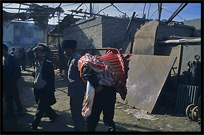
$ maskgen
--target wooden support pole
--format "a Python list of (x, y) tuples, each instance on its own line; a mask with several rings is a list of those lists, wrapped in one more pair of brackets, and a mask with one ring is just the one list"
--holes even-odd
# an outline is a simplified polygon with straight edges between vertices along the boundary
[(92, 3), (90, 3), (90, 17), (92, 17), (92, 11), (93, 13), (92, 8)]
[(185, 43), (197, 43), (201, 42), (201, 38), (198, 38), (194, 39), (182, 39), (172, 40), (158, 41), (157, 42), (157, 43), (162, 44), (169, 44), (173, 43), (171, 44)]
[(158, 3), (158, 21), (160, 21), (161, 17), (162, 5), (162, 3)]
[(132, 23), (132, 21), (134, 17), (136, 12), (133, 12), (133, 14), (131, 18), (127, 27), (124, 39), (124, 42), (126, 40), (130, 27)]
[(166, 23), (168, 24), (170, 22), (175, 18), (177, 14), (179, 14), (182, 10), (188, 3), (184, 3), (186, 4), (182, 3), (177, 9), (170, 17), (167, 21)]

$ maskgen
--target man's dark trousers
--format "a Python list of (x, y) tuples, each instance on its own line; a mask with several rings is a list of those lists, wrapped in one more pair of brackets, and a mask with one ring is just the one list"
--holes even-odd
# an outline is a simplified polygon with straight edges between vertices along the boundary
[(8, 115), (13, 113), (14, 105), (14, 100), (16, 104), (20, 114), (22, 110), (22, 106), (19, 96), (19, 91), (18, 93), (17, 83), (15, 82), (13, 82), (11, 83), (5, 87), (5, 92), (7, 104), (7, 113)]
[[(36, 103), (38, 104), (37, 112), (36, 112), (33, 123), (32, 124), (33, 127), (36, 128), (40, 122), (41, 118), (42, 118), (44, 113), (51, 119), (51, 121), (57, 118), (58, 116), (55, 111), (51, 108), (51, 104), (52, 105), (57, 102), (56, 101), (54, 97), (54, 93), (46, 94), (42, 94), (44, 90), (45, 89), (34, 89)], [(47, 95), (47, 98), (44, 96)], [(53, 99), (51, 98), (49, 97), (53, 97)]]
[(55, 119), (56, 115), (57, 115), (54, 110), (50, 107), (50, 105), (45, 102), (44, 101), (40, 99), (38, 102), (38, 106), (36, 114), (34, 120), (33, 124), (34, 126), (38, 126), (38, 125), (40, 121), (43, 116), (44, 113), (48, 115), (47, 116), (52, 120)]
[(75, 127), (74, 127), (75, 129), (73, 130), (78, 131), (83, 131), (84, 125), (83, 126), (84, 121), (83, 116), (81, 114), (82, 107), (83, 101), (83, 97), (74, 97), (70, 96), (70, 105), (72, 117)]
[(114, 87), (103, 86), (103, 89), (95, 95), (94, 101), (93, 104), (92, 112), (90, 116), (88, 117), (87, 124), (87, 130), (90, 131), (95, 131), (97, 125), (100, 118), (100, 115), (103, 110), (103, 120), (106, 126), (108, 126), (108, 131), (115, 131), (115, 124), (113, 120), (114, 115), (114, 111), (116, 99), (116, 91)]

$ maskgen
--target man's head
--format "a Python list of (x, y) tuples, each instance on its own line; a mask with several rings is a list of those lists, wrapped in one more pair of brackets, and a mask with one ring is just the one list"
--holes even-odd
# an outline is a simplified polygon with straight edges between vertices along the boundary
[(15, 51), (15, 48), (13, 46), (11, 50), (14, 51)]
[(44, 57), (44, 50), (42, 46), (35, 46), (37, 47), (33, 48), (35, 58), (40, 61), (42, 61)]
[(77, 41), (75, 40), (64, 40), (62, 43), (62, 47), (64, 51), (64, 54), (68, 56), (70, 56), (74, 53), (77, 46)]
[(3, 44), (3, 56), (6, 56), (8, 53), (8, 49), (7, 45)]

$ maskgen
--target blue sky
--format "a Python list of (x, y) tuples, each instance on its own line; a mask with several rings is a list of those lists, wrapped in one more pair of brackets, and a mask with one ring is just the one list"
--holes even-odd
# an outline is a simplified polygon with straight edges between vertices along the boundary
[[(136, 12), (137, 17), (141, 18), (143, 15), (143, 11), (145, 3), (114, 3), (114, 4), (119, 10), (123, 12), (123, 13), (119, 12), (115, 7), (111, 6), (100, 12), (100, 14), (105, 15), (113, 16), (117, 16), (118, 17), (123, 15), (125, 12), (127, 16), (130, 17), (132, 16), (133, 12)], [(201, 4), (199, 3), (188, 3), (188, 5), (172, 20), (175, 21), (181, 21), (195, 19), (201, 18)], [(163, 3), (162, 6), (163, 10), (162, 8), (161, 20), (169, 18), (175, 10), (179, 7), (181, 3)], [(144, 13), (146, 14), (146, 18), (151, 19), (158, 19), (158, 3), (146, 3), (145, 9)], [(62, 3), (61, 7), (63, 8), (65, 12), (64, 13), (70, 14), (72, 13), (67, 10), (74, 10), (82, 3)], [(94, 3), (93, 6), (93, 12), (96, 13), (111, 4), (109, 3)], [(20, 4), (14, 3), (3, 3), (3, 7), (14, 7), (18, 8)], [(35, 4), (43, 5), (47, 5), (50, 7), (56, 7), (61, 3), (37, 3)], [(85, 11), (89, 12), (89, 3), (85, 3), (78, 9), (83, 9), (83, 11)], [(54, 18), (49, 20), (49, 24), (56, 24), (57, 22), (57, 18)], [(12, 9), (8, 10), (3, 8), (5, 10), (9, 12), (18, 12), (18, 10), (14, 10)], [(66, 14), (61, 14), (61, 18), (62, 20), (65, 15)], [(23, 6), (22, 4), (21, 8), (28, 8), (28, 6)]]

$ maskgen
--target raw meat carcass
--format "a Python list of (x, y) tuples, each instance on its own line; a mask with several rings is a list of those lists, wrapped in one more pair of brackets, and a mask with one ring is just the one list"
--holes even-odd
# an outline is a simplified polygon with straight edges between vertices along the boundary
[(85, 104), (84, 102), (84, 107), (82, 109), (82, 115), (83, 117), (87, 117), (90, 116), (92, 108), (94, 98), (95, 94), (95, 90), (93, 86), (91, 85), (89, 81), (87, 81), (86, 95)]
[[(121, 54), (120, 50), (113, 48), (107, 48), (107, 52), (105, 55), (99, 56), (94, 56), (87, 53), (79, 59), (78, 63), (78, 67), (80, 71), (80, 76), (84, 79), (82, 75), (82, 70), (83, 66), (87, 66), (94, 70), (97, 74), (96, 74), (99, 81), (99, 85), (111, 86), (115, 87), (117, 91), (120, 95), (123, 100), (125, 100), (127, 92), (126, 84), (128, 69), (129, 71), (129, 60), (130, 54), (129, 54), (125, 57)], [(85, 106), (84, 108), (86, 108), (86, 103)], [(85, 103), (87, 102), (86, 100)]]

